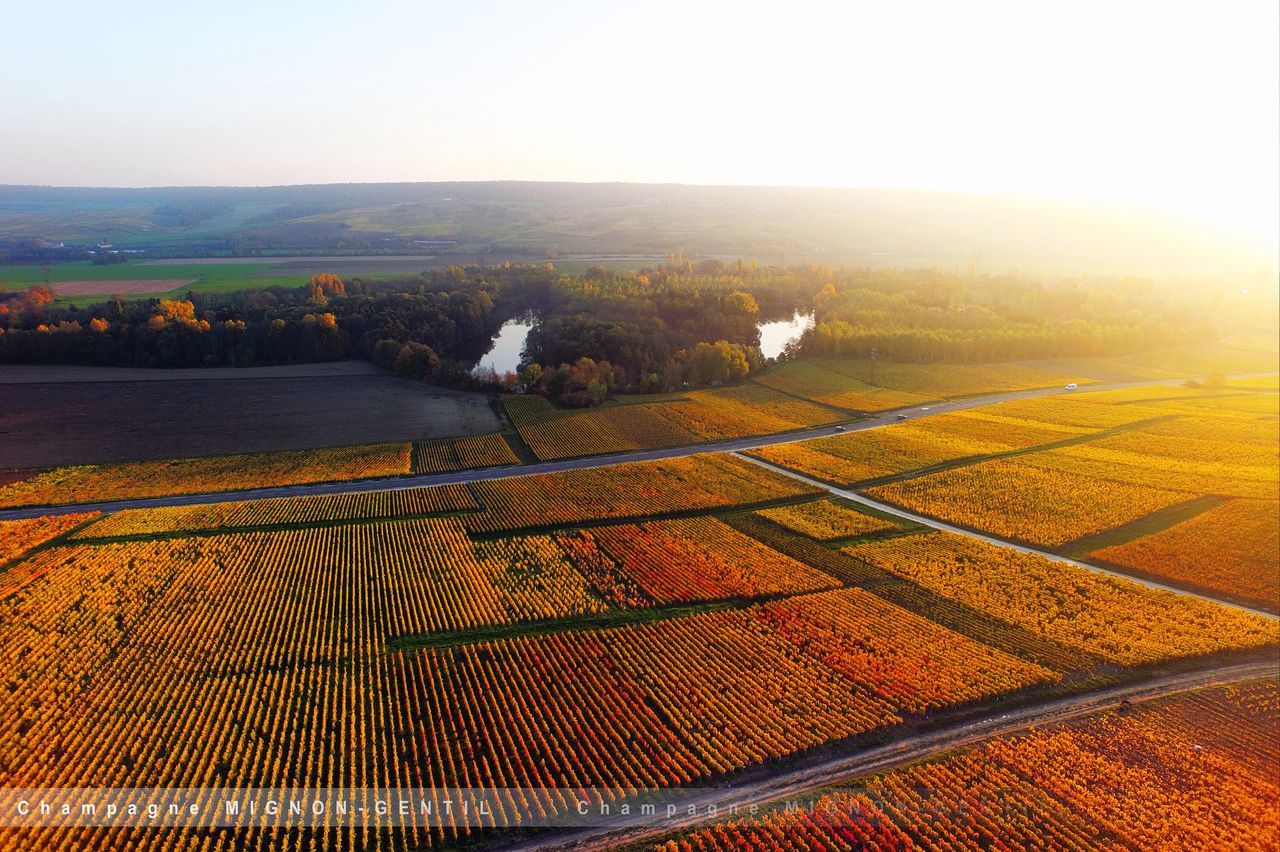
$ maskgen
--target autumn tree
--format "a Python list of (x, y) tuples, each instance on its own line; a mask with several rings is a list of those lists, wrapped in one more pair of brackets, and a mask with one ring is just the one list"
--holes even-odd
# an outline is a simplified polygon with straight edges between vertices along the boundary
[(318, 273), (311, 276), (306, 286), (308, 300), (317, 305), (322, 306), (327, 305), (330, 298), (345, 295), (346, 290), (344, 282), (337, 275), (330, 273)]
[(400, 348), (394, 364), (395, 371), (401, 375), (413, 378), (426, 378), (432, 376), (438, 371), (440, 364), (439, 358), (432, 348), (424, 344), (410, 342), (403, 344)]
[(157, 300), (157, 315), (161, 317), (162, 321), (173, 320), (189, 323), (196, 321), (195, 306), (191, 301), (167, 300)]
[(36, 285), (31, 287), (26, 291), (25, 296), (26, 300), (33, 306), (38, 306), (48, 304), (54, 301), (56, 295), (50, 287), (45, 285)]
[(751, 365), (745, 347), (720, 340), (714, 343), (699, 343), (688, 355), (687, 375), (690, 383), (700, 385), (738, 381), (745, 378), (750, 371)]
[(613, 390), (617, 380), (617, 370), (607, 361), (600, 362), (584, 357), (571, 364), (562, 364), (553, 370), (543, 368), (537, 364), (530, 364), (521, 372), (519, 380), (529, 387), (551, 396), (572, 407), (583, 407), (596, 405), (604, 401)]

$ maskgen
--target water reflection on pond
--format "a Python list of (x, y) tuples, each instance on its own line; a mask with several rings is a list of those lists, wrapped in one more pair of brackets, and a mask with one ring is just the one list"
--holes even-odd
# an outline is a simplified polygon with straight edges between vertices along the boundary
[(797, 339), (814, 324), (814, 313), (796, 312), (791, 319), (760, 323), (758, 327), (760, 338), (760, 347), (763, 355), (768, 358), (776, 358), (782, 353), (787, 344)]
[(473, 373), (490, 368), (499, 375), (518, 370), (524, 346), (529, 332), (534, 327), (535, 321), (530, 318), (509, 320), (501, 327), (487, 353), (481, 357), (473, 369)]
[[(526, 317), (507, 321), (495, 336), (489, 351), (481, 357), (473, 369), (473, 373), (490, 368), (499, 375), (518, 370), (527, 336), (536, 323), (536, 318)], [(797, 312), (789, 319), (758, 324), (761, 350), (765, 357), (774, 358), (781, 354), (787, 344), (799, 338), (802, 333), (813, 326), (814, 318), (812, 313)]]

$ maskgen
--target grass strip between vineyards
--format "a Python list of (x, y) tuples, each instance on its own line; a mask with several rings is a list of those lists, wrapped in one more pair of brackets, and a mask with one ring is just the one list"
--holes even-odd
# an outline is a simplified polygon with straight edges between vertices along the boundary
[(1199, 496), (1185, 502), (1171, 506), (1117, 527), (1070, 541), (1055, 550), (1062, 555), (1077, 559), (1084, 559), (1092, 552), (1107, 547), (1122, 544), (1163, 531), (1173, 526), (1201, 515), (1228, 502), (1229, 498), (1219, 495), (1210, 494)]
[(772, 601), (812, 594), (808, 592), (796, 592), (749, 598), (737, 598), (653, 606), (632, 610), (615, 609), (605, 613), (488, 626), (456, 631), (441, 631), (392, 637), (386, 644), (388, 651), (401, 651), (448, 648), (501, 639), (542, 636), (565, 633), (584, 632), (685, 618), (691, 616), (720, 611), (742, 609)]
[(837, 487), (850, 487), (861, 490), (991, 461), (1001, 460), (1034, 453), (1090, 443), (1127, 432), (1138, 430), (1181, 418), (1182, 415), (1170, 414), (1113, 427), (1093, 433), (1068, 438), (1053, 442), (992, 453), (967, 456), (936, 463), (928, 466), (858, 481), (851, 484), (822, 480)]
[(736, 514), (725, 517), (726, 523), (789, 556), (821, 570), (848, 585), (863, 588), (887, 601), (988, 646), (1059, 672), (1099, 669), (1110, 665), (1099, 656), (1065, 646), (938, 594), (864, 561), (837, 551), (751, 515)]

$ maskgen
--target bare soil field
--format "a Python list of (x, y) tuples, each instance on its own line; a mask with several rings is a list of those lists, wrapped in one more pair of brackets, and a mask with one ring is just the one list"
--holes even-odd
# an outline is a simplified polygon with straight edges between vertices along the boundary
[(162, 293), (195, 283), (195, 278), (175, 278), (173, 279), (132, 279), (110, 280), (73, 280), (53, 282), (48, 286), (59, 296), (125, 295), (143, 293)]
[(360, 444), (486, 433), (500, 428), (487, 396), (446, 390), (386, 374), (366, 364), (345, 363), (260, 368), (162, 371), (67, 366), (0, 367), (0, 468), (28, 468)]

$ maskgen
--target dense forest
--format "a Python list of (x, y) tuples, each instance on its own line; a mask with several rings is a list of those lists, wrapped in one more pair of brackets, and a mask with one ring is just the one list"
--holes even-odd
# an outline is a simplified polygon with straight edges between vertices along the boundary
[(901, 361), (991, 361), (1068, 356), (1079, 357), (1116, 354), (1178, 343), (1207, 340), (1218, 333), (1203, 302), (1187, 299), (1142, 279), (1058, 282), (1052, 286), (1011, 276), (961, 276), (928, 270), (906, 272), (881, 270), (840, 272), (814, 299), (816, 325), (799, 347), (802, 354), (866, 357), (873, 353)]
[(0, 303), (0, 361), (159, 367), (242, 366), (362, 358), (409, 376), (447, 380), (480, 355), (505, 318), (524, 308), (510, 298), (543, 291), (555, 277), (546, 267), (500, 267), (490, 269), (450, 267), (403, 280), (369, 282), (355, 279), (346, 283), (334, 275), (314, 275), (304, 288), (269, 288), (221, 294), (189, 293), (186, 299), (114, 300), (81, 308), (56, 302), (47, 287), (33, 287)]
[[(677, 254), (658, 267), (618, 275), (603, 267), (590, 268), (580, 277), (560, 277), (541, 304), (542, 321), (531, 331), (525, 348), (527, 367), (522, 373), (523, 383), (571, 403), (583, 401), (584, 377), (597, 380), (595, 398), (602, 382), (610, 390), (653, 392), (732, 381), (762, 367), (757, 326), (762, 318), (789, 316), (797, 309), (807, 309), (830, 272), (808, 265), (785, 270), (741, 262), (726, 264), (714, 259), (695, 264)], [(573, 366), (585, 367), (582, 377), (574, 377)], [(610, 366), (605, 372), (597, 366), (603, 362)]]
[[(621, 274), (599, 266), (579, 276), (559, 275), (550, 264), (449, 267), (402, 279), (370, 281), (318, 274), (302, 288), (270, 288), (219, 294), (191, 292), (186, 299), (114, 300), (82, 307), (57, 301), (47, 288), (35, 287), (0, 300), (0, 360), (156, 367), (238, 366), (361, 358), (408, 376), (460, 387), (523, 388), (576, 406), (598, 403), (614, 392), (653, 392), (732, 382), (767, 366), (759, 350), (758, 322), (812, 309), (817, 322), (783, 357), (830, 355), (917, 361), (983, 361), (1118, 354), (1147, 348), (1212, 339), (1220, 332), (1205, 318), (1222, 312), (1142, 280), (1118, 279), (1039, 282), (1012, 276), (967, 276), (934, 270), (836, 270), (814, 265), (783, 268), (705, 260), (696, 263), (677, 254), (655, 267)], [(529, 314), (539, 320), (529, 335), (519, 375), (474, 375), (471, 368), (504, 321)]]
[[(756, 324), (762, 319), (789, 317), (794, 310), (814, 310), (816, 324), (783, 357), (826, 356), (875, 357), (904, 361), (994, 361), (1053, 357), (1106, 355), (1212, 339), (1221, 333), (1206, 317), (1223, 315), (1222, 309), (1137, 279), (1070, 280), (1051, 284), (1009, 276), (967, 276), (935, 270), (836, 270), (814, 265), (780, 268), (704, 261), (696, 265), (676, 255), (661, 267), (622, 275), (595, 268), (579, 278), (558, 277), (544, 321), (529, 334), (524, 381), (553, 396), (582, 393), (584, 377), (607, 383), (610, 390), (651, 392), (732, 381), (763, 367)], [(546, 365), (575, 365), (585, 358), (593, 369), (577, 380), (565, 366), (551, 372)], [(598, 374), (601, 360), (613, 366), (607, 378)]]

